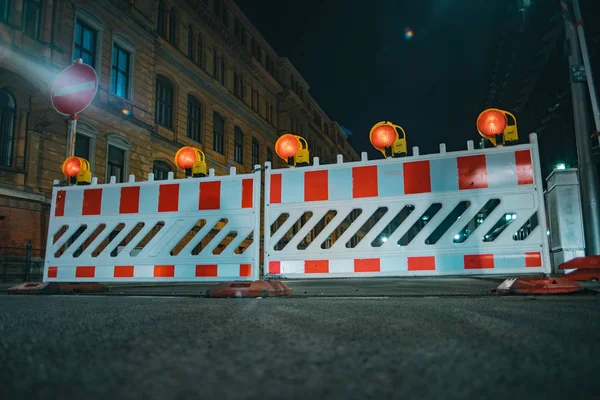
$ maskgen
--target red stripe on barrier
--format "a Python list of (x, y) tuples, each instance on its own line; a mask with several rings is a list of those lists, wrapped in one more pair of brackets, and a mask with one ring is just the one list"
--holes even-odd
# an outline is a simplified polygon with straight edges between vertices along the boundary
[(56, 202), (55, 213), (55, 217), (62, 217), (64, 216), (64, 212), (66, 197), (66, 191), (62, 190), (60, 190), (56, 192)]
[(276, 204), (281, 203), (282, 195), (282, 174), (272, 174), (270, 182), (270, 204)]
[(253, 206), (253, 179), (243, 179), (242, 182), (242, 208), (252, 208)]
[(328, 170), (323, 170), (321, 171), (314, 171), (306, 172), (304, 178), (304, 201), (319, 201), (328, 200)]
[(52, 266), (48, 268), (47, 277), (50, 278), (57, 278), (57, 275), (58, 267)]
[(529, 150), (521, 150), (515, 152), (515, 159), (517, 171), (518, 185), (528, 185), (534, 183), (532, 162), (531, 158), (531, 154)]
[(196, 265), (196, 269), (195, 274), (196, 277), (217, 277), (218, 275), (218, 265), (214, 264), (212, 265)]
[(372, 258), (370, 259), (354, 259), (354, 272), (358, 273), (365, 272), (380, 272), (380, 258)]
[(476, 189), (487, 188), (488, 186), (486, 160), (485, 155), (476, 155), (472, 156), (457, 157), (457, 162), (459, 185), (460, 190)]
[(240, 267), (240, 277), (250, 277), (252, 274), (252, 265), (250, 264), (241, 264)]
[(407, 162), (403, 164), (404, 192), (406, 194), (431, 193), (431, 181), (430, 162), (426, 159), (425, 161)]
[(174, 265), (158, 265), (154, 266), (154, 277), (157, 278), (164, 278), (168, 277), (170, 278), (174, 277), (175, 267)]
[(408, 271), (434, 271), (436, 268), (435, 256), (425, 256), (423, 257), (408, 257), (407, 263)]
[(272, 274), (280, 274), (281, 272), (281, 262), (279, 261), (270, 261), (269, 264), (269, 273)]
[(362, 167), (352, 167), (352, 192), (353, 198), (378, 197), (378, 189), (377, 166), (364, 166)]
[(100, 215), (101, 211), (102, 189), (98, 188), (99, 189), (85, 189), (83, 194), (82, 215), (86, 216), (89, 215)]
[(306, 274), (313, 273), (329, 273), (329, 264), (328, 260), (312, 260), (310, 261), (306, 261), (304, 262), (305, 272)]
[(216, 210), (220, 209), (221, 185), (221, 181), (213, 181), (211, 182), (201, 182), (200, 185), (199, 206), (199, 210)]
[(115, 266), (113, 276), (114, 274), (114, 278), (133, 278), (134, 276), (134, 266)]
[(76, 269), (75, 277), (78, 278), (94, 278), (95, 274), (95, 266), (77, 266)]
[(138, 185), (133, 187), (122, 187), (120, 194), (120, 199), (119, 214), (135, 214), (139, 212), (139, 208), (140, 188)]
[(179, 188), (179, 184), (163, 184), (159, 186), (159, 193), (158, 212), (178, 212)]
[(494, 256), (491, 254), (481, 254), (479, 255), (464, 255), (464, 269), (494, 269)]
[(537, 252), (528, 252), (526, 253), (525, 254), (525, 264), (527, 268), (538, 267), (542, 267), (542, 260), (541, 253)]

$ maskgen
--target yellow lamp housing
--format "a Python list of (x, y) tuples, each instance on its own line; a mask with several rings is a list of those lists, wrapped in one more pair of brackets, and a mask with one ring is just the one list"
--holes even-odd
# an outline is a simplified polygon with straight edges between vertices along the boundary
[(511, 113), (507, 111), (500, 110), (507, 116), (507, 125), (503, 133), (504, 140), (505, 144), (510, 144), (518, 142), (519, 138), (518, 133), (517, 122), (515, 116)]
[[(489, 108), (480, 113), (477, 120), (477, 124), (480, 135), (491, 142), (494, 146), (516, 144), (519, 138), (516, 117), (508, 111), (495, 108)], [(491, 132), (483, 132), (480, 128), (480, 122), (483, 122), (485, 128), (485, 117), (490, 115), (490, 111), (492, 115), (488, 118), (491, 118), (491, 123), (489, 127)], [(493, 128), (493, 125), (501, 124), (505, 126), (502, 132), (494, 135), (489, 135), (496, 132), (493, 131), (499, 127)], [(504, 121), (500, 122), (495, 115), (493, 116), (494, 112), (502, 114), (504, 117)]]
[(67, 177), (67, 183), (70, 185), (76, 184), (77, 185), (87, 185), (91, 184), (91, 175), (90, 166), (89, 162), (85, 159), (80, 157), (72, 156), (64, 161), (62, 165), (62, 170), (63, 174)]
[(403, 157), (407, 155), (407, 145), (406, 134), (403, 128), (397, 125), (392, 125), (398, 133), (398, 139), (395, 140), (392, 149), (392, 155), (394, 158)]
[(185, 146), (178, 150), (175, 156), (175, 161), (178, 167), (184, 169), (186, 176), (199, 177), (207, 177), (207, 166), (204, 153), (199, 149), (187, 146)]
[[(406, 134), (403, 128), (388, 121), (383, 121), (374, 125), (370, 131), (369, 135), (371, 142), (376, 149), (382, 153), (384, 157), (395, 157), (393, 158), (403, 157), (407, 155), (407, 147)], [(383, 126), (387, 126), (393, 128), (396, 134), (396, 137), (393, 142), (391, 146), (386, 146), (385, 148), (377, 147), (373, 140), (375, 140), (373, 134), (377, 129)], [(388, 139), (383, 139), (389, 143), (390, 138), (388, 135)], [(388, 133), (392, 133), (389, 130)], [(380, 143), (379, 146), (383, 146)]]
[(75, 178), (75, 184), (78, 185), (90, 185), (91, 183), (91, 173), (90, 166), (89, 162), (85, 159), (84, 158), (80, 158), (81, 163), (81, 167), (80, 171)]
[(306, 166), (310, 165), (310, 153), (308, 147), (308, 143), (303, 137), (295, 135), (300, 143), (300, 148), (297, 152), (294, 157), (294, 166)]

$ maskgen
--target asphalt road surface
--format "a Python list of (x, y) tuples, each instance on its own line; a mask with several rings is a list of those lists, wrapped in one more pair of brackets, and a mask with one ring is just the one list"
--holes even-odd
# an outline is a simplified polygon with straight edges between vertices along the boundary
[(113, 296), (0, 296), (0, 399), (365, 399), (369, 398), (426, 399), (593, 399), (599, 396), (600, 347), (598, 341), (600, 326), (600, 296), (534, 297), (429, 297), (351, 298), (346, 297), (257, 299), (212, 299), (185, 297)]

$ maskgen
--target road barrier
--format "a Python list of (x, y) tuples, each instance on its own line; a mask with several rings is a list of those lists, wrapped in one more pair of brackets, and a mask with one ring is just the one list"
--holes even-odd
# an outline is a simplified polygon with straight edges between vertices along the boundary
[(264, 259), (267, 273), (292, 278), (328, 277), (513, 274), (550, 272), (542, 182), (536, 134), (530, 134), (530, 144), (475, 150), (471, 141), (466, 151), (446, 152), (445, 144), (440, 145), (440, 154), (419, 155), (418, 148), (413, 148), (413, 156), (370, 161), (363, 152), (362, 161), (345, 163), (339, 155), (336, 164), (319, 165), (317, 157), (311, 167), (271, 170), (270, 163), (266, 164), (264, 207)]
[(236, 174), (235, 168), (231, 168), (230, 175), (215, 177), (212, 169), (207, 177), (174, 180), (171, 172), (167, 180), (155, 181), (151, 173), (147, 182), (136, 182), (132, 174), (127, 183), (119, 183), (97, 184), (95, 177), (89, 186), (54, 187), (44, 271), (44, 282), (156, 282), (160, 281), (177, 282), (258, 280), (259, 276), (260, 234), (260, 171), (250, 174)]

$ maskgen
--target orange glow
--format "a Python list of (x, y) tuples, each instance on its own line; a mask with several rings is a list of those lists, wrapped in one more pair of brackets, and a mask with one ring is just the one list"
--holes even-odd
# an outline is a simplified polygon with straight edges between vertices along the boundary
[(380, 126), (373, 129), (370, 134), (370, 140), (373, 146), (378, 149), (382, 150), (393, 145), (398, 136), (397, 132), (394, 127), (386, 124)]
[(178, 167), (185, 170), (193, 167), (195, 162), (199, 159), (196, 151), (193, 147), (185, 146), (180, 149), (176, 154), (175, 161)]
[(277, 155), (281, 158), (285, 160), (296, 155), (296, 154), (300, 149), (300, 143), (297, 137), (291, 134), (285, 134), (280, 137), (276, 143), (275, 148)]
[(81, 169), (81, 162), (79, 157), (73, 156), (68, 158), (64, 161), (64, 162), (62, 166), (62, 171), (65, 176), (69, 177), (73, 177), (78, 175)]
[(480, 134), (486, 137), (492, 138), (499, 134), (503, 133), (507, 125), (507, 119), (504, 113), (498, 110), (494, 109), (488, 109), (480, 114), (477, 120), (477, 128)]

